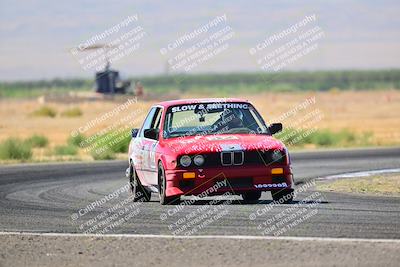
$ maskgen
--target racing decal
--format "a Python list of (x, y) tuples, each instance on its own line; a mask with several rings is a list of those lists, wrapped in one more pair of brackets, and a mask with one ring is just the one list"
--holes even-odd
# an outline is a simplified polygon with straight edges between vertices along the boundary
[(254, 187), (257, 188), (274, 188), (279, 187), (277, 188), (287, 187), (287, 183), (283, 182), (283, 183), (265, 184), (255, 184)]
[(228, 140), (235, 140), (240, 139), (236, 136), (231, 136), (227, 135), (229, 136), (210, 136), (206, 137), (207, 140), (212, 141)]
[(178, 112), (191, 110), (195, 110), (196, 106), (197, 105), (185, 105), (183, 106), (178, 106), (172, 107), (172, 113)]
[(151, 145), (151, 148), (149, 152), (149, 165), (150, 169), (155, 170), (156, 170), (156, 162), (155, 158), (156, 154), (156, 149), (158, 142), (156, 142)]
[(172, 107), (171, 112), (172, 110), (172, 113), (185, 111), (198, 110), (205, 110), (209, 111), (221, 109), (233, 109), (231, 108), (240, 109), (249, 109), (249, 105), (246, 103), (211, 103), (207, 104), (192, 104), (177, 106)]
[(149, 144), (145, 143), (142, 148), (142, 153), (143, 163), (142, 161), (143, 165), (143, 169), (149, 169), (150, 157), (149, 148)]
[(143, 145), (142, 150), (141, 148), (142, 154), (142, 166), (144, 170), (149, 170), (153, 171), (156, 170), (156, 159), (155, 161), (156, 155), (156, 150), (158, 142), (146, 141)]
[(241, 145), (239, 144), (221, 144), (220, 146), (222, 150), (222, 152), (229, 151), (242, 151), (243, 149)]
[(183, 144), (189, 144), (196, 143), (196, 140), (192, 139), (188, 139), (190, 140), (179, 140), (178, 143)]

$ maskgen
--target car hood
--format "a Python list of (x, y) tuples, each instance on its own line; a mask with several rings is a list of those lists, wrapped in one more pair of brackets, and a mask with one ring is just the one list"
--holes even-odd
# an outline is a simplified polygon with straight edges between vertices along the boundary
[(168, 147), (177, 154), (187, 154), (208, 153), (225, 151), (244, 150), (274, 150), (278, 149), (281, 150), (285, 148), (282, 142), (268, 135), (254, 134), (223, 134), (219, 135), (191, 136), (168, 139), (164, 140), (164, 145)]

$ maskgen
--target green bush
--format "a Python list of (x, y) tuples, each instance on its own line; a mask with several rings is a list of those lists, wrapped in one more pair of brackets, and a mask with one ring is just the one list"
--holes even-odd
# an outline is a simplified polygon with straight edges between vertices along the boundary
[(22, 140), (14, 138), (9, 138), (1, 143), (0, 146), (0, 159), (15, 159), (26, 160), (31, 158), (32, 156), (32, 151), (31, 146), (22, 141)]
[(45, 106), (43, 106), (33, 112), (32, 113), (33, 116), (46, 117), (50, 117), (54, 118), (56, 116), (57, 112), (53, 109), (51, 107)]
[(371, 145), (373, 137), (373, 133), (371, 132), (363, 132), (358, 138), (358, 143), (360, 146), (364, 146)]
[(285, 128), (282, 132), (277, 135), (277, 138), (281, 139), (285, 144), (292, 146), (296, 146), (301, 147), (307, 144), (313, 144), (317, 146), (324, 147), (340, 147), (362, 145), (369, 145), (372, 137), (372, 133), (365, 133), (361, 135), (357, 135), (353, 133), (346, 129), (342, 130), (338, 132), (334, 132), (327, 129), (301, 129)]
[(29, 138), (25, 140), (25, 143), (31, 146), (32, 147), (37, 147), (42, 148), (47, 146), (48, 144), (48, 139), (44, 136), (34, 134), (36, 135), (33, 135)]
[(83, 112), (78, 107), (74, 107), (76, 108), (73, 108), (66, 110), (61, 113), (61, 116), (68, 117), (78, 117), (83, 115)]
[(355, 134), (346, 129), (344, 129), (337, 133), (337, 135), (340, 141), (345, 144), (351, 144), (357, 142), (357, 138), (358, 139), (360, 138), (355, 135)]
[(125, 130), (121, 131), (118, 131), (108, 132), (98, 136), (87, 138), (90, 140), (92, 140), (91, 144), (95, 144), (95, 149), (105, 147), (109, 148), (109, 150), (115, 153), (125, 153), (128, 151), (128, 147), (131, 139), (131, 131), (129, 130)]
[(284, 128), (283, 131), (276, 135), (278, 139), (279, 137), (283, 142), (292, 146), (302, 146), (305, 144), (309, 144), (314, 142), (311, 139), (312, 132), (309, 133), (307, 130), (290, 128)]
[(112, 151), (116, 153), (124, 153), (128, 152), (128, 150), (129, 144), (132, 138), (131, 133), (131, 131), (125, 131), (123, 132), (118, 134), (115, 139), (116, 140), (115, 144), (110, 144), (111, 148)]
[(76, 155), (78, 151), (78, 150), (75, 146), (69, 145), (65, 145), (67, 146), (56, 146), (54, 149), (54, 153), (57, 155)]
[(67, 141), (68, 144), (72, 146), (80, 147), (84, 147), (86, 145), (84, 141), (86, 140), (86, 137), (82, 134), (80, 133), (75, 136), (71, 136)]
[(115, 159), (115, 155), (112, 151), (108, 150), (101, 152), (92, 151), (91, 154), (94, 160), (111, 160)]
[(311, 137), (312, 143), (321, 146), (331, 146), (336, 145), (338, 144), (340, 140), (340, 136), (336, 135), (330, 131), (328, 130), (318, 130), (320, 131), (315, 131), (315, 132), (311, 134)]
[(310, 136), (311, 142), (309, 142), (320, 146), (348, 146), (355, 145), (358, 143), (358, 139), (359, 139), (356, 135), (348, 130), (345, 129), (338, 132), (333, 132), (329, 130), (325, 129), (323, 130), (318, 130), (316, 131)]

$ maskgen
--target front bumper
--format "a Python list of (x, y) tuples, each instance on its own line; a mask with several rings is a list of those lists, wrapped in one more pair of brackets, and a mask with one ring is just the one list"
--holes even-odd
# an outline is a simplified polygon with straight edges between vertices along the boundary
[[(167, 189), (166, 196), (191, 195), (198, 195), (207, 192), (207, 195), (220, 195), (230, 191), (233, 194), (240, 194), (244, 192), (255, 191), (270, 191), (286, 189), (293, 190), (294, 185), (292, 172), (290, 166), (274, 164), (274, 166), (235, 166), (201, 169), (192, 169), (166, 170)], [(282, 169), (282, 173), (272, 174), (273, 170)], [(185, 173), (190, 173), (190, 178), (183, 178)]]

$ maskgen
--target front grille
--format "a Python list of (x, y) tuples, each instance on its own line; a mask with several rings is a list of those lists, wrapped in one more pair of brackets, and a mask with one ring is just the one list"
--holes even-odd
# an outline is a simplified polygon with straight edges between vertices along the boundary
[(221, 153), (221, 161), (222, 165), (232, 165), (232, 156), (230, 152), (228, 153)]
[(242, 151), (230, 151), (228, 152), (221, 152), (221, 164), (224, 166), (238, 165), (242, 165), (244, 162), (244, 152)]
[[(272, 155), (273, 151), (265, 151), (257, 150), (255, 151), (234, 151), (233, 158), (233, 162), (231, 157), (232, 157), (231, 152), (222, 152), (203, 154), (205, 158), (205, 162), (203, 167), (218, 167), (222, 166), (247, 165), (269, 165), (274, 163), (278, 163), (282, 164), (286, 162), (286, 158), (285, 153), (282, 158), (277, 161), (273, 162)], [(241, 164), (239, 163), (244, 162)]]
[(242, 165), (244, 162), (244, 152), (242, 151), (238, 152), (234, 152), (233, 155), (233, 165)]

